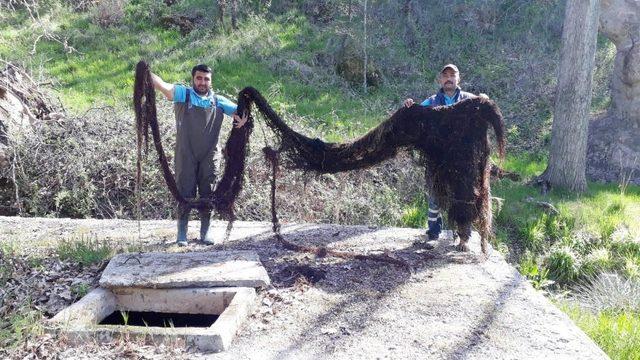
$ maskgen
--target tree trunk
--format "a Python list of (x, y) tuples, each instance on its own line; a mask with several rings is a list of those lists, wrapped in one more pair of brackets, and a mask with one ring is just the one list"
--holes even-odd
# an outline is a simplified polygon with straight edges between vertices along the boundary
[(416, 50), (416, 33), (414, 17), (413, 13), (413, 9), (412, 0), (405, 0), (402, 8), (403, 16), (405, 24), (405, 34), (404, 38), (406, 43), (411, 50)]
[(237, 22), (237, 17), (238, 7), (237, 0), (231, 0), (231, 21), (232, 29), (236, 30), (238, 29)]
[(562, 48), (554, 112), (549, 163), (542, 177), (553, 186), (568, 188), (574, 191), (586, 191), (586, 178), (585, 174), (587, 135), (592, 86), (592, 72), (594, 67), (598, 27), (600, 0), (568, 0), (566, 5), (564, 25), (562, 39)]
[(218, 21), (222, 29), (224, 30), (224, 14), (225, 10), (226, 0), (216, 0), (216, 2), (218, 6)]
[(364, 54), (363, 79), (363, 86), (364, 94), (367, 94), (367, 69), (368, 65), (367, 42), (367, 0), (364, 0), (364, 33), (363, 50)]

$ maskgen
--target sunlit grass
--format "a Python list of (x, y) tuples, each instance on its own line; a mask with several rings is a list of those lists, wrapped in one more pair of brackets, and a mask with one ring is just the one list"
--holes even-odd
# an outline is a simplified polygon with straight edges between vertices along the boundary
[(90, 237), (82, 236), (78, 238), (71, 238), (60, 242), (56, 250), (57, 253), (61, 260), (66, 260), (78, 263), (82, 265), (88, 265), (108, 259), (115, 254), (116, 250), (110, 246), (107, 242)]
[[(493, 195), (504, 199), (503, 209), (496, 217), (496, 226), (501, 229), (502, 235), (496, 238), (503, 243), (508, 238), (508, 244), (516, 254), (523, 253), (528, 250), (542, 266), (549, 270), (549, 275), (560, 284), (568, 284), (574, 280), (594, 275), (603, 271), (617, 271), (628, 276), (634, 277), (638, 275), (637, 265), (640, 261), (640, 251), (636, 252), (636, 247), (640, 249), (640, 186), (628, 186), (623, 193), (617, 184), (588, 183), (588, 191), (581, 193), (570, 193), (563, 190), (554, 189), (545, 195), (540, 194), (539, 188), (520, 182), (502, 180), (496, 182), (491, 189)], [(546, 157), (538, 155), (517, 155), (508, 157), (505, 162), (505, 169), (521, 174), (525, 180), (540, 174), (546, 166)], [(558, 210), (558, 214), (549, 213), (535, 203), (536, 201), (552, 204)]]
[(592, 313), (576, 305), (566, 304), (561, 304), (561, 309), (570, 316), (573, 321), (607, 353), (613, 360), (636, 360), (640, 359), (640, 314), (632, 311), (627, 311), (619, 313), (605, 311), (596, 313)]

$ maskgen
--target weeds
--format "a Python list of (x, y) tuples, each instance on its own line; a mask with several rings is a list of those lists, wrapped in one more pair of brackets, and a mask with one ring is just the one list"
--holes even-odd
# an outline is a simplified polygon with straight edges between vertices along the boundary
[(549, 270), (540, 266), (536, 262), (533, 256), (529, 254), (523, 257), (519, 265), (519, 270), (521, 274), (527, 277), (527, 278), (535, 289), (541, 290), (553, 284), (555, 282), (548, 279)]
[(124, 326), (128, 326), (129, 320), (129, 312), (127, 311), (121, 310), (120, 312), (121, 318), (122, 316), (123, 324)]
[(19, 344), (23, 340), (29, 337), (39, 335), (43, 333), (43, 326), (41, 322), (42, 315), (39, 311), (35, 310), (30, 306), (29, 301), (25, 301), (22, 305), (13, 312), (6, 316), (0, 317), (0, 348), (5, 348)]
[(89, 290), (91, 289), (89, 284), (81, 282), (82, 283), (73, 284), (70, 289), (72, 295), (77, 299), (79, 299), (83, 297), (88, 294)]
[(57, 247), (56, 252), (61, 260), (67, 260), (76, 262), (82, 265), (88, 265), (108, 259), (116, 252), (106, 241), (100, 241), (95, 238), (89, 237), (85, 237), (84, 235), (79, 238), (73, 238), (62, 241)]
[(576, 254), (571, 248), (565, 246), (553, 249), (545, 261), (545, 265), (549, 272), (549, 277), (560, 284), (567, 284), (578, 278), (579, 272), (579, 266)]
[(636, 280), (627, 279), (615, 273), (601, 273), (580, 285), (574, 289), (574, 296), (583, 307), (599, 312), (605, 311), (614, 312), (619, 312), (632, 311), (640, 314), (640, 282)]
[(640, 359), (640, 313), (632, 311), (616, 312), (603, 311), (595, 313), (582, 308), (578, 305), (572, 304), (561, 304), (561, 309), (570, 316), (572, 320), (608, 354), (613, 360), (636, 360)]

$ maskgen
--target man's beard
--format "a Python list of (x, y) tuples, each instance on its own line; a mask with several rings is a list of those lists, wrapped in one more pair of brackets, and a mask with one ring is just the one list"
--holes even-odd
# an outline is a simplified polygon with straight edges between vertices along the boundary
[[(199, 95), (203, 96), (208, 94), (209, 90), (208, 88), (204, 87), (194, 87), (195, 92)], [(201, 91), (201, 89), (204, 89), (204, 91)]]

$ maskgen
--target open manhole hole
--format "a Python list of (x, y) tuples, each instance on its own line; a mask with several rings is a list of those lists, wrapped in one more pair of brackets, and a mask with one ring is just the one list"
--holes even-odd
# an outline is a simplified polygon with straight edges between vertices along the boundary
[(222, 351), (228, 348), (242, 323), (252, 311), (257, 302), (254, 287), (263, 287), (269, 285), (269, 279), (256, 254), (249, 252), (226, 252), (222, 253), (151, 253), (135, 255), (120, 254), (113, 258), (105, 270), (100, 281), (101, 287), (89, 293), (78, 302), (60, 312), (51, 320), (56, 329), (68, 334), (72, 340), (84, 341), (90, 339), (109, 341), (121, 335), (142, 337), (156, 344), (167, 341), (173, 343), (175, 339), (183, 339), (186, 345), (202, 351)]
[(99, 325), (123, 325), (134, 326), (157, 327), (171, 328), (180, 327), (209, 327), (218, 319), (219, 315), (211, 314), (195, 314), (173, 313), (154, 312), (144, 311), (115, 311), (99, 322)]

